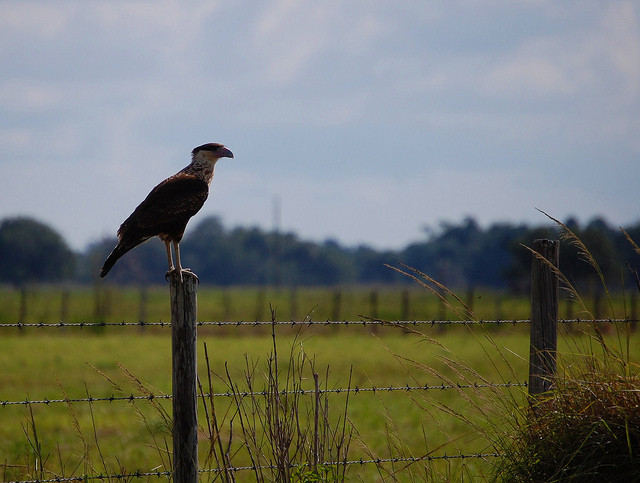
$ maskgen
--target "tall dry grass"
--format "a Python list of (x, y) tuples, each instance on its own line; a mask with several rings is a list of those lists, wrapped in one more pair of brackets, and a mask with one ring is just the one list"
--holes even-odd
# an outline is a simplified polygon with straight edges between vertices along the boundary
[[(253, 363), (246, 356), (243, 382), (234, 379), (225, 365), (225, 375), (214, 375), (223, 379), (234, 402), (222, 412), (213, 397), (212, 375), (206, 347), (205, 352), (208, 377), (208, 395), (204, 394), (206, 421), (205, 430), (209, 444), (205, 467), (211, 464), (220, 469), (215, 477), (225, 482), (236, 482), (236, 461), (249, 461), (255, 482), (286, 482), (345, 481), (348, 467), (346, 463), (353, 431), (348, 415), (349, 397), (335, 415), (329, 401), (327, 387), (321, 388), (321, 379), (314, 360), (301, 349), (296, 335), (284, 360), (278, 353), (274, 323), (272, 327), (272, 348), (263, 366)], [(305, 390), (304, 381), (314, 380), (314, 391)], [(271, 308), (272, 322), (276, 321), (275, 309)], [(329, 367), (325, 371), (325, 384), (328, 379)]]
[[(638, 362), (630, 356), (631, 324), (627, 322), (617, 323), (607, 335), (588, 310), (580, 293), (565, 274), (557, 273), (564, 291), (581, 306), (583, 320), (592, 319), (591, 323), (583, 324), (582, 336), (571, 334), (571, 353), (559, 355), (560, 369), (552, 381), (552, 391), (530, 399), (513, 412), (508, 431), (497, 434), (496, 443), (499, 451), (504, 455), (493, 476), (494, 481), (515, 482), (579, 481), (585, 482), (624, 481), (640, 481), (640, 374)], [(611, 296), (597, 261), (582, 241), (565, 224), (547, 214), (560, 228), (562, 237), (576, 248), (584, 262), (590, 266), (600, 279), (609, 302)], [(628, 314), (615, 314), (613, 304), (609, 303), (610, 317), (614, 319)], [(638, 247), (625, 232), (636, 252), (640, 254)], [(632, 288), (640, 290), (640, 282), (636, 277), (637, 287)]]
[[(431, 420), (437, 421), (442, 413), (454, 418), (467, 427), (474, 440), (500, 455), (489, 478), (495, 482), (599, 481), (640, 481), (640, 373), (638, 361), (631, 358), (631, 321), (601, 325), (589, 310), (581, 293), (571, 282), (571, 275), (563, 273), (531, 248), (524, 246), (527, 250), (547, 264), (557, 276), (564, 295), (577, 304), (579, 317), (583, 322), (561, 333), (566, 351), (558, 355), (558, 371), (551, 382), (552, 391), (535, 397), (530, 396), (523, 391), (504, 391), (493, 389), (468, 393), (459, 390), (459, 396), (467, 402), (468, 412), (454, 411), (445, 403), (425, 395), (416, 400)], [(445, 286), (426, 274), (406, 266), (391, 268), (408, 277), (439, 298), (449, 312), (465, 320), (479, 320), (468, 304)], [(418, 367), (431, 376), (447, 382), (478, 380), (489, 383), (498, 381), (491, 381), (464, 362), (464, 354), (453, 354), (443, 359), (447, 372), (398, 356), (403, 363)], [(498, 372), (509, 359), (509, 349), (499, 346), (494, 340), (490, 331), (481, 326), (468, 327), (466, 337), (484, 346), (487, 359), (496, 369), (494, 376), (503, 381), (518, 379), (515, 371)], [(599, 265), (587, 246), (562, 222), (544, 213), (559, 226), (561, 238), (575, 247), (581, 258), (595, 273), (604, 288), (610, 319), (628, 319), (628, 313), (616, 314), (611, 294)], [(437, 466), (430, 464), (415, 472), (412, 481), (418, 481), (417, 474), (441, 481), (473, 477), (462, 466), (454, 472), (439, 471)], [(439, 344), (435, 337), (411, 327), (404, 327), (405, 331), (412, 333), (430, 344)], [(632, 290), (640, 290), (640, 280), (636, 271), (629, 266), (635, 278)], [(622, 230), (636, 252), (640, 255), (640, 247)], [(445, 450), (456, 442), (452, 439), (449, 444), (438, 449)], [(398, 438), (398, 434), (389, 436), (390, 442)], [(622, 283), (622, 292), (629, 291)]]

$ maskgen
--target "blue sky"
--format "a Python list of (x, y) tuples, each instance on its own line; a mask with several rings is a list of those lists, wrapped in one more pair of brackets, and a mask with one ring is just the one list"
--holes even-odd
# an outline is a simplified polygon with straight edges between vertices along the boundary
[(227, 226), (257, 225), (270, 230), (274, 225), (274, 203), (279, 203), (281, 228), (313, 241), (333, 238), (346, 244), (366, 243), (379, 248), (397, 248), (424, 237), (424, 228), (473, 216), (484, 225), (495, 221), (545, 223), (537, 207), (559, 218), (604, 216), (613, 224), (624, 225), (640, 221), (640, 4), (633, 1), (470, 0), (466, 1), (235, 1), (0, 1), (0, 217), (30, 215), (52, 225), (76, 250), (114, 232), (154, 185), (188, 164), (190, 149), (206, 142), (223, 142), (236, 154), (218, 164), (210, 198), (192, 223), (208, 215), (219, 215)]

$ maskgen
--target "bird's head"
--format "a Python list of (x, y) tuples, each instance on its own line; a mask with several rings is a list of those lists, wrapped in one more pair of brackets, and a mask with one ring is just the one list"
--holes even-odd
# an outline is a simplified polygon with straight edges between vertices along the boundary
[(208, 143), (194, 148), (192, 152), (192, 162), (198, 164), (214, 164), (219, 159), (223, 157), (233, 158), (234, 156), (232, 152), (222, 144), (214, 143)]

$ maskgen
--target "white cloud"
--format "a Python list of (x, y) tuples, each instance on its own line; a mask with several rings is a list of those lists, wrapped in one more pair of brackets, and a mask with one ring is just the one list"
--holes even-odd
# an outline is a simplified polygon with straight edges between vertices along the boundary
[(528, 39), (508, 53), (506, 57), (497, 59), (482, 78), (483, 90), (494, 96), (513, 95), (543, 99), (564, 97), (581, 102), (589, 101), (583, 97), (593, 95), (594, 91), (615, 89), (615, 96), (635, 99), (640, 89), (640, 30), (637, 18), (637, 8), (630, 2), (616, 2), (606, 5), (602, 18), (594, 21), (593, 28), (579, 28), (575, 26), (562, 32)]
[(75, 9), (73, 6), (76, 2), (31, 1), (27, 2), (19, 0), (5, 0), (0, 5), (0, 33), (6, 40), (17, 37), (23, 39), (36, 39), (51, 40), (56, 38), (68, 29), (70, 20)]
[[(300, 0), (280, 0), (268, 5), (258, 20), (254, 34), (255, 47), (260, 53), (260, 58), (268, 80), (280, 86), (289, 86), (300, 80), (305, 76), (317, 76), (328, 81), (334, 76), (343, 74), (336, 67), (340, 63), (358, 56), (371, 54), (370, 46), (390, 31), (390, 27), (385, 24), (390, 20), (381, 16), (379, 5), (359, 2), (312, 2)], [(316, 62), (327, 71), (322, 72), (310, 72)]]
[(279, 85), (288, 85), (297, 79), (312, 58), (321, 52), (327, 39), (326, 23), (328, 4), (322, 2), (311, 5), (297, 0), (280, 0), (268, 5), (258, 22), (254, 33), (256, 49), (260, 52), (267, 79)]
[[(69, 231), (76, 247), (106, 230), (111, 233), (152, 185), (185, 165), (190, 148), (206, 140), (226, 142), (239, 156), (220, 168), (206, 213), (222, 211), (228, 223), (269, 222), (272, 196), (282, 198), (284, 224), (306, 236), (400, 244), (419, 234), (420, 225), (463, 216), (526, 218), (536, 205), (562, 217), (562, 204), (578, 215), (597, 211), (599, 202), (607, 214), (632, 217), (635, 190), (618, 188), (640, 177), (637, 156), (640, 152), (640, 8), (632, 1), (564, 3), (542, 1), (436, 3), (339, 0), (321, 3), (301, 0), (188, 2), (177, 0), (118, 2), (0, 1), (0, 173), (5, 181), (20, 175), (18, 167), (29, 167), (30, 187), (14, 183), (4, 194), (0, 217), (23, 207)], [(536, 172), (556, 173), (558, 185), (536, 177)], [(46, 146), (47, 158), (30, 155), (29, 147)], [(614, 162), (617, 172), (595, 166)], [(328, 213), (336, 213), (330, 224), (320, 222)], [(87, 199), (95, 210), (92, 221)], [(76, 219), (88, 222), (78, 229)]]
[(59, 87), (48, 83), (39, 81), (10, 79), (6, 82), (2, 83), (0, 87), (0, 106), (7, 110), (26, 112), (33, 111), (44, 111), (58, 107), (64, 102), (64, 94), (60, 91)]
[(594, 56), (599, 54), (609, 61), (621, 78), (619, 82), (623, 84), (625, 97), (630, 100), (637, 101), (640, 90), (640, 27), (638, 13), (638, 5), (630, 1), (626, 1), (609, 7), (602, 21), (602, 31), (592, 44), (591, 49), (595, 52)]
[(540, 58), (518, 58), (501, 65), (495, 66), (483, 79), (483, 90), (493, 96), (516, 95), (523, 95), (541, 99), (551, 95), (558, 95), (570, 93), (574, 90), (572, 84), (561, 69), (548, 59)]
[[(0, 128), (0, 143), (4, 148), (5, 152), (17, 152), (19, 151), (26, 152), (34, 139), (31, 134), (32, 132), (30, 128), (6, 127), (8, 128)], [(0, 167), (2, 164), (0, 161)]]
[(111, 2), (99, 2), (94, 5), (88, 3), (90, 19), (97, 24), (100, 30), (112, 37), (120, 37), (127, 42), (144, 42), (144, 48), (165, 56), (167, 60), (177, 62), (188, 50), (203, 29), (216, 29), (216, 20), (211, 18), (222, 6), (222, 1), (186, 2), (179, 0), (165, 0), (155, 1), (143, 0), (141, 1)]

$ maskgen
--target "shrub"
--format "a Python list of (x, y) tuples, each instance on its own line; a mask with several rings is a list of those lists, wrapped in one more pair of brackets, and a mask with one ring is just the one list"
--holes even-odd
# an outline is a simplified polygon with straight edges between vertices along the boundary
[(496, 481), (530, 482), (567, 481), (593, 482), (612, 481), (638, 481), (640, 473), (640, 393), (637, 388), (640, 381), (635, 377), (621, 377), (612, 373), (595, 373), (587, 375), (587, 380), (565, 380), (550, 394), (533, 401), (530, 407), (523, 412), (523, 417), (515, 436), (506, 445), (504, 457), (495, 476)]

